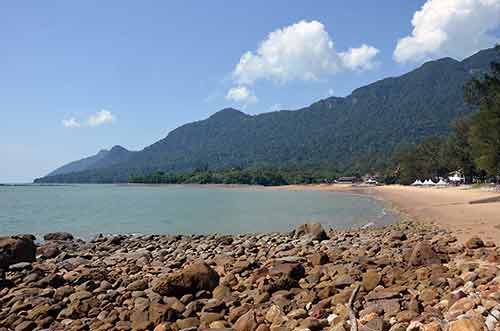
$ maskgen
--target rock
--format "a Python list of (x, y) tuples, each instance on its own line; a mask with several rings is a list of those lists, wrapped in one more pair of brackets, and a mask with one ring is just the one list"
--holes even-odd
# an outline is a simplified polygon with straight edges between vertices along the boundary
[(468, 297), (464, 297), (455, 302), (449, 309), (447, 313), (446, 312), (446, 317), (450, 320), (456, 319), (459, 316), (466, 313), (467, 312), (473, 310), (476, 304), (475, 303), (473, 299)]
[(486, 319), (485, 324), (487, 326), (488, 330), (494, 330), (496, 326), (500, 326), (500, 310), (494, 309), (488, 314), (488, 315)]
[(272, 267), (269, 271), (269, 275), (273, 276), (282, 275), (289, 277), (293, 279), (299, 279), (303, 277), (305, 273), (305, 270), (302, 264), (298, 263), (278, 263), (278, 264)]
[(473, 319), (460, 319), (462, 320), (457, 320), (450, 323), (449, 331), (482, 331), (484, 330), (483, 325), (479, 320)]
[(148, 311), (134, 310), (130, 316), (130, 321), (132, 324), (132, 329), (135, 330), (147, 330), (151, 327), (153, 323), (149, 320)]
[(239, 317), (237, 321), (234, 323), (233, 328), (237, 331), (255, 331), (258, 325), (256, 319), (254, 310), (251, 310)]
[(440, 323), (436, 321), (433, 321), (427, 324), (424, 324), (422, 328), (423, 330), (424, 331), (441, 331), (442, 329)]
[(390, 241), (402, 241), (407, 240), (407, 238), (406, 234), (401, 231), (394, 231), (390, 233), (389, 238)]
[(55, 232), (53, 233), (49, 233), (45, 235), (44, 236), (44, 240), (47, 241), (69, 241), (74, 239), (73, 235), (69, 233), (65, 232)]
[(209, 291), (213, 291), (219, 284), (219, 274), (205, 263), (195, 263), (173, 274), (157, 278), (152, 284), (152, 290), (160, 295), (180, 297), (185, 294), (194, 294), (202, 290)]
[(318, 252), (309, 256), (309, 262), (314, 266), (321, 265), (325, 264), (329, 262), (329, 258), (328, 255), (322, 252)]
[(22, 322), (15, 327), (15, 331), (30, 331), (34, 330), (37, 326), (33, 321), (26, 321)]
[(424, 241), (418, 243), (414, 248), (410, 256), (409, 265), (414, 266), (425, 266), (435, 264), (440, 264), (441, 260), (429, 243)]
[(202, 312), (200, 316), (200, 321), (202, 325), (207, 326), (216, 321), (222, 320), (224, 316), (223, 313), (206, 312)]
[(11, 265), (23, 262), (34, 262), (36, 259), (36, 247), (33, 241), (33, 236), (24, 235), (22, 236), (0, 237), (0, 269), (7, 269)]
[(178, 312), (169, 306), (169, 305), (157, 303), (150, 304), (148, 309), (149, 313), (149, 319), (153, 324), (157, 324), (163, 322), (167, 322), (165, 321), (171, 322), (175, 321), (178, 316)]
[(9, 270), (14, 271), (31, 270), (32, 268), (32, 264), (29, 262), (18, 262), (20, 263), (15, 263), (17, 264), (10, 265)]
[(190, 317), (190, 318), (181, 319), (177, 320), (175, 324), (176, 324), (179, 329), (180, 330), (184, 329), (193, 328), (193, 327), (197, 329), (200, 325), (200, 321), (199, 319), (194, 317)]
[(381, 276), (377, 271), (373, 270), (368, 270), (363, 276), (362, 283), (363, 287), (366, 291), (370, 291), (374, 289), (380, 282), (381, 280)]
[(465, 247), (469, 249), (475, 249), (484, 247), (485, 245), (483, 241), (483, 240), (478, 237), (473, 237), (471, 238), (465, 242)]
[(127, 290), (132, 291), (141, 291), (145, 290), (148, 286), (147, 282), (141, 279), (139, 280), (137, 280), (131, 283), (127, 286)]
[(223, 285), (219, 285), (213, 290), (212, 295), (215, 298), (222, 299), (222, 298), (231, 296), (231, 289), (228, 287)]
[(49, 242), (37, 248), (37, 254), (44, 258), (48, 258), (49, 259), (54, 258), (58, 256), (60, 252), (59, 248), (56, 244), (52, 242)]
[(319, 223), (307, 223), (297, 227), (294, 232), (294, 237), (296, 238), (300, 238), (304, 237), (304, 239), (321, 241), (329, 239), (321, 224)]

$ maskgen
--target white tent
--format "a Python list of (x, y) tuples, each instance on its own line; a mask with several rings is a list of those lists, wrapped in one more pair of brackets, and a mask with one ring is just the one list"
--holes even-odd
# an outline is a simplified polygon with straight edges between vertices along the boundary
[(414, 186), (421, 186), (424, 184), (418, 179), (416, 180), (415, 181), (415, 182), (410, 185)]
[(428, 186), (432, 186), (436, 185), (432, 180), (428, 179), (429, 180), (425, 180), (423, 184), (423, 185)]
[(438, 183), (435, 185), (440, 186), (446, 186), (449, 184), (447, 183), (442, 179), (440, 179)]

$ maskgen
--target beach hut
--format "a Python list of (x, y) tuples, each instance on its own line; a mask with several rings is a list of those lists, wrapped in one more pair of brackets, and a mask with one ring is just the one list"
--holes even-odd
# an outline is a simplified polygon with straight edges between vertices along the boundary
[(450, 172), (449, 174), (448, 181), (453, 184), (457, 185), (460, 184), (465, 183), (465, 178), (464, 178), (462, 170), (461, 169), (459, 170)]
[(421, 181), (418, 179), (417, 179), (410, 185), (413, 186), (421, 186), (423, 185), (422, 181)]
[(463, 182), (465, 182), (465, 178), (460, 176), (454, 175), (455, 176), (451, 176), (447, 179), (451, 182), (455, 184), (465, 183)]

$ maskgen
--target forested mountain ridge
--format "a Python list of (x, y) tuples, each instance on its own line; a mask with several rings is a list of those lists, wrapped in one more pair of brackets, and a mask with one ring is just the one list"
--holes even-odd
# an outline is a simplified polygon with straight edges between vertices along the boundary
[(491, 62), (500, 61), (500, 53), (494, 49), (486, 49), (462, 61), (446, 58), (425, 63), (420, 67), (402, 76), (387, 78), (357, 89), (345, 98), (333, 97), (318, 101), (307, 107), (293, 111), (278, 111), (251, 116), (230, 108), (219, 111), (207, 119), (183, 125), (169, 133), (167, 137), (130, 156), (127, 160), (105, 167), (91, 167), (81, 171), (45, 177), (37, 182), (125, 182), (130, 175), (143, 175), (159, 170), (169, 172), (186, 172), (201, 168), (217, 170), (235, 167), (242, 168), (254, 166), (295, 166), (317, 164), (326, 164), (344, 171), (365, 171), (382, 167), (395, 146), (403, 142), (420, 142), (424, 137), (447, 135), (451, 121), (471, 111), (463, 102), (463, 86), (470, 78), (488, 70)]
[(108, 150), (101, 150), (96, 154), (92, 156), (66, 164), (59, 168), (58, 168), (47, 175), (48, 176), (64, 175), (65, 174), (84, 171), (90, 169), (97, 169), (110, 167), (119, 163), (127, 161), (131, 156), (134, 152), (129, 151), (121, 146), (117, 145)]

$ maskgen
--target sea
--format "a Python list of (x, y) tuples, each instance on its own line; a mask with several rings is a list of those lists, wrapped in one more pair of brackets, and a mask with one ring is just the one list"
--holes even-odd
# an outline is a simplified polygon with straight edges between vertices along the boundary
[(397, 215), (386, 210), (381, 202), (370, 197), (329, 191), (269, 189), (256, 187), (229, 187), (166, 185), (86, 185), (0, 185), (0, 236), (16, 234), (33, 234), (40, 240), (46, 233), (60, 231), (71, 232), (76, 238), (89, 239), (101, 234), (229, 234), (290, 231), (299, 224), (312, 221), (319, 222), (327, 226), (340, 228), (364, 226), (368, 224), (386, 224), (397, 220)]

